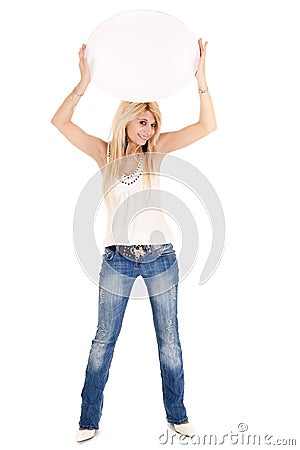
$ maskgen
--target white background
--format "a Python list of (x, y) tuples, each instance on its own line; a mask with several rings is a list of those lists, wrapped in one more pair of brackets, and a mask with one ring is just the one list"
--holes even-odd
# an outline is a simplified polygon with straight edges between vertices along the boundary
[[(9, 2), (1, 14), (1, 212), (2, 300), (1, 317), (1, 444), (2, 448), (65, 449), (77, 448), (74, 438), (80, 414), (80, 396), (90, 344), (96, 330), (98, 290), (81, 269), (75, 254), (72, 231), (74, 210), (81, 190), (98, 169), (94, 161), (67, 141), (50, 123), (51, 117), (79, 80), (78, 50), (98, 24), (114, 14), (133, 9), (153, 9), (171, 14), (183, 21), (198, 36), (209, 41), (207, 53), (207, 80), (216, 111), (218, 130), (200, 142), (173, 153), (195, 165), (212, 183), (223, 205), (226, 221), (226, 246), (219, 268), (205, 285), (197, 284), (210, 247), (210, 225), (202, 204), (195, 198), (192, 206), (199, 219), (201, 253), (188, 278), (179, 286), (179, 315), (186, 381), (185, 401), (189, 417), (199, 435), (215, 433), (220, 440), (223, 434), (238, 433), (237, 427), (240, 422), (248, 423), (248, 434), (272, 435), (277, 438), (300, 438), (296, 424), (296, 405), (299, 400), (298, 315), (299, 287), (299, 99), (299, 46), (297, 2), (257, 0), (161, 1), (50, 1)], [(159, 436), (168, 430), (162, 400), (158, 358), (149, 301), (129, 302), (106, 388), (101, 430), (94, 439), (82, 445), (92, 448), (158, 448), (175, 445), (159, 443)], [(112, 118), (118, 102), (91, 84), (74, 115), (74, 121), (88, 132), (107, 139)], [(160, 103), (163, 116), (163, 131), (181, 128), (197, 120), (199, 105), (196, 80), (183, 90)], [(149, 55), (148, 64), (155, 63), (155, 55)]]

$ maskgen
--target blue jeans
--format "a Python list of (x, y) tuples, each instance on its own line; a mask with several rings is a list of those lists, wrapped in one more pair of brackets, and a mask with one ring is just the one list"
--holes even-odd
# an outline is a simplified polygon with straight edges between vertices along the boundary
[(181, 424), (188, 421), (183, 401), (184, 391), (184, 377), (182, 355), (178, 331), (177, 310), (178, 278), (178, 264), (176, 254), (172, 244), (150, 245), (151, 253), (139, 256), (134, 260), (129, 259), (118, 252), (118, 246), (113, 250), (105, 246), (99, 278), (99, 302), (97, 331), (92, 343), (85, 375), (85, 381), (81, 395), (82, 399), (81, 414), (79, 424), (81, 428), (97, 429), (102, 413), (104, 388), (107, 381), (114, 350), (121, 328), (124, 315), (130, 293), (136, 278), (141, 274), (146, 285), (151, 305), (157, 341), (162, 381), (163, 399), (167, 421), (174, 424)]

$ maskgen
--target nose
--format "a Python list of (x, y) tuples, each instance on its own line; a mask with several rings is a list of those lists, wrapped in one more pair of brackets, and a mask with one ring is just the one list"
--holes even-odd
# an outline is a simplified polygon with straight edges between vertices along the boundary
[(150, 124), (147, 124), (145, 131), (145, 134), (149, 136), (150, 135), (151, 135), (154, 130), (153, 127), (152, 128)]

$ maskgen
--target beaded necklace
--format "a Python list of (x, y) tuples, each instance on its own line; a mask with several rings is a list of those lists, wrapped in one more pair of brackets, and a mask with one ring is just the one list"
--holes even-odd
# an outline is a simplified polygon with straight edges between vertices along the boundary
[[(144, 155), (142, 151), (138, 165), (134, 172), (128, 175), (122, 173), (120, 180), (123, 184), (130, 185), (137, 181), (139, 178), (143, 173), (142, 168), (143, 170), (143, 159)], [(108, 161), (109, 163), (110, 155), (110, 148), (109, 146), (108, 153)]]

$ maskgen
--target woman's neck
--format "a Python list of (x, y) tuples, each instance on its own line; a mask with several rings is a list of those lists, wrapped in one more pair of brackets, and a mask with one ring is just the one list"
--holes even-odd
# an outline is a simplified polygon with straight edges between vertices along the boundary
[(126, 154), (127, 156), (135, 153), (141, 153), (141, 148), (140, 146), (133, 143), (129, 142), (126, 149)]

